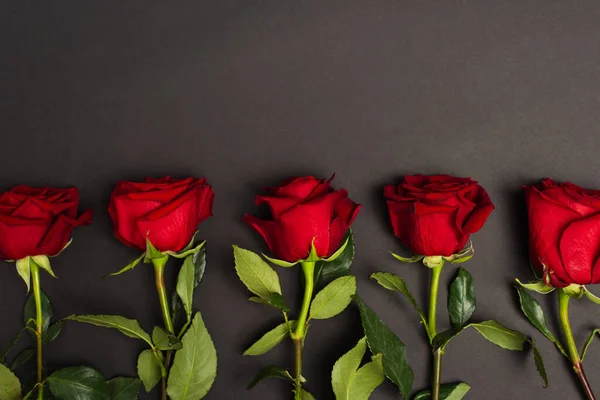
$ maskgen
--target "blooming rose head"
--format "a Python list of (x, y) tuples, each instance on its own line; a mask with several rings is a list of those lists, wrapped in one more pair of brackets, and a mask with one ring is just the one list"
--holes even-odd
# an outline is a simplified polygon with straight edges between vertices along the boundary
[(458, 178), (446, 175), (436, 175), (430, 176), (417, 175), (413, 176), (405, 176), (403, 181), (398, 185), (386, 185), (384, 191), (394, 233), (414, 254), (425, 256), (450, 256), (458, 253), (465, 247), (470, 235), (481, 229), (494, 207), (486, 191), (474, 181), (469, 178)]
[(538, 185), (524, 186), (528, 210), (531, 264), (544, 275), (545, 284), (560, 288), (573, 284), (582, 285), (600, 283), (600, 191), (584, 189), (571, 183), (560, 184), (545, 178)]
[(92, 217), (92, 210), (87, 210), (77, 218), (77, 211), (79, 200), (78, 190), (74, 188), (61, 189), (55, 188), (36, 188), (20, 185), (0, 195), (0, 258), (6, 260), (18, 260), (30, 256), (53, 256), (59, 253), (67, 243), (74, 227), (91, 223)]
[(116, 237), (127, 245), (142, 250), (146, 250), (146, 237), (159, 251), (179, 251), (189, 243), (200, 222), (212, 215), (212, 208), (214, 192), (204, 179), (189, 178), (183, 179), (173, 179), (169, 177), (157, 179), (146, 178), (144, 182), (138, 182), (120, 181), (112, 193), (109, 207), (109, 211)]
[(282, 182), (276, 187), (266, 189), (270, 195), (260, 195), (256, 197), (256, 205), (265, 204), (270, 208), (272, 219), (268, 220), (262, 220), (250, 215), (245, 215), (244, 220), (257, 231), (263, 237), (271, 251), (277, 258), (290, 262), (294, 262), (307, 258), (310, 252), (313, 241), (318, 257), (330, 257), (342, 244), (343, 238), (359, 211), (361, 206), (356, 204), (347, 197), (348, 193), (345, 189), (336, 190), (331, 187), (330, 183), (333, 178), (326, 180), (309, 176), (303, 177), (291, 178)]

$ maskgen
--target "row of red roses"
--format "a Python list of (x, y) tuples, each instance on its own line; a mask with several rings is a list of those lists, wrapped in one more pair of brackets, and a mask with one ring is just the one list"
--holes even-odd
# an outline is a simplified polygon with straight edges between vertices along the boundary
[[(450, 260), (464, 248), (470, 235), (481, 228), (494, 207), (485, 190), (471, 179), (445, 176), (418, 176), (407, 176), (399, 186), (385, 186), (385, 193), (394, 233), (415, 254), (434, 264), (439, 258)], [(589, 239), (600, 235), (600, 192), (584, 190), (572, 184), (561, 185), (545, 179), (540, 185), (525, 188), (529, 208), (532, 262), (542, 274), (545, 285), (561, 288), (572, 284), (581, 285), (600, 281), (600, 268), (596, 268), (599, 241)], [(262, 235), (273, 254), (284, 262), (293, 263), (306, 258), (312, 247), (320, 259), (330, 256), (341, 246), (344, 236), (361, 208), (350, 200), (345, 190), (333, 190), (329, 181), (306, 177), (290, 179), (268, 190), (269, 196), (257, 196), (256, 203), (269, 205), (272, 220), (262, 220), (247, 215), (244, 219)], [(211, 215), (214, 192), (204, 179), (178, 179), (165, 178), (143, 182), (120, 182), (112, 194), (109, 210), (117, 238), (128, 245), (146, 251), (148, 241), (161, 252), (177, 252), (186, 246), (200, 222)], [(19, 186), (0, 196), (0, 259), (15, 260), (37, 256), (54, 256), (67, 245), (73, 227), (91, 222), (91, 212), (87, 211), (77, 218), (78, 193), (76, 189), (37, 189)]]
[[(600, 237), (600, 191), (586, 190), (570, 183), (560, 185), (546, 178), (540, 185), (524, 187), (529, 208), (531, 261), (553, 287), (563, 287), (573, 283), (582, 285), (600, 282), (600, 270), (597, 266), (600, 240), (581, 240)], [(415, 254), (427, 256), (449, 256), (463, 249), (470, 235), (481, 228), (494, 207), (486, 191), (470, 178), (407, 176), (401, 184), (385, 186), (384, 191), (395, 235)], [(257, 196), (256, 203), (269, 205), (274, 220), (267, 221), (248, 215), (244, 219), (260, 233), (275, 256), (290, 262), (305, 258), (313, 240), (319, 256), (328, 256), (338, 248), (345, 233), (361, 208), (350, 200), (345, 190), (332, 190), (330, 181), (306, 177), (283, 183), (275, 188), (269, 188), (270, 196)], [(204, 179), (164, 179), (148, 179), (144, 182), (119, 182), (112, 194), (109, 209), (116, 237), (129, 246), (146, 250), (146, 237), (161, 251), (179, 251), (188, 243), (198, 224), (211, 214), (214, 192)], [(0, 259), (11, 260), (40, 255), (53, 256), (60, 252), (68, 241), (73, 227), (91, 223), (92, 213), (90, 209), (77, 217), (78, 193), (77, 188), (61, 189), (18, 186), (0, 196)]]

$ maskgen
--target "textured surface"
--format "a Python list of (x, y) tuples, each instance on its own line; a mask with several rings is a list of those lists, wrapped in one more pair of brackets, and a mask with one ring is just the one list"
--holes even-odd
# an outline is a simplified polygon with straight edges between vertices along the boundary
[[(391, 233), (382, 193), (384, 184), (393, 183), (404, 173), (446, 173), (472, 176), (486, 188), (498, 207), (482, 230), (472, 238), (477, 255), (464, 265), (472, 273), (477, 294), (476, 319), (492, 319), (536, 337), (549, 368), (550, 388), (543, 391), (531, 356), (499, 349), (472, 332), (466, 332), (450, 345), (444, 360), (444, 381), (466, 380), (473, 388), (467, 399), (543, 398), (547, 400), (578, 399), (576, 383), (561, 355), (518, 312), (512, 277), (529, 278), (523, 196), (518, 187), (546, 176), (599, 189), (600, 7), (596, 1), (291, 1), (220, 0), (179, 2), (119, 1), (3, 2), (0, 6), (0, 124), (3, 151), (0, 160), (0, 188), (17, 184), (79, 186), (83, 207), (94, 207), (96, 215), (93, 225), (77, 229), (72, 247), (52, 262), (58, 281), (44, 274), (41, 283), (52, 300), (56, 318), (71, 314), (116, 313), (138, 318), (147, 330), (161, 319), (150, 268), (143, 264), (120, 276), (100, 280), (139, 255), (113, 238), (106, 207), (116, 179), (140, 179), (145, 175), (206, 176), (216, 191), (214, 216), (201, 225), (199, 237), (207, 240), (208, 266), (195, 300), (219, 352), (219, 374), (207, 399), (289, 399), (288, 387), (281, 380), (262, 383), (249, 393), (243, 390), (258, 369), (268, 364), (291, 365), (292, 348), (284, 345), (260, 357), (242, 357), (242, 351), (279, 322), (277, 313), (251, 301), (233, 269), (232, 243), (257, 251), (266, 249), (260, 237), (239, 221), (244, 212), (254, 212), (254, 193), (292, 174), (336, 175), (334, 186), (348, 188), (351, 197), (364, 206), (354, 225), (357, 257), (353, 270), (358, 275), (358, 292), (406, 342), (409, 359), (415, 370), (415, 390), (425, 387), (430, 366), (428, 348), (417, 317), (406, 300), (367, 279), (376, 270), (401, 272), (421, 305), (425, 306), (427, 278), (422, 267), (398, 264), (387, 251), (403, 252)], [(133, 374), (143, 343), (106, 329), (67, 321), (62, 335), (46, 347), (46, 361), (55, 366), (79, 363), (94, 366), (108, 376)], [(329, 377), (333, 363), (362, 337), (355, 308), (331, 320), (314, 321), (306, 343), (305, 373), (310, 391), (319, 399), (333, 398)], [(6, 343), (21, 323), (25, 288), (11, 263), (0, 267), (0, 343)], [(574, 334), (580, 346), (591, 327), (600, 325), (600, 307), (582, 299), (573, 305)], [(600, 394), (600, 343), (593, 343), (585, 360), (593, 386)], [(294, 304), (296, 270), (281, 269), (283, 291)], [(371, 397), (376, 400), (399, 398), (388, 382)], [(555, 307), (554, 297), (541, 300), (544, 307)], [(549, 314), (549, 323), (556, 332), (557, 315)], [(444, 273), (442, 297), (452, 273)], [(449, 326), (448, 320), (440, 318), (440, 328)]]

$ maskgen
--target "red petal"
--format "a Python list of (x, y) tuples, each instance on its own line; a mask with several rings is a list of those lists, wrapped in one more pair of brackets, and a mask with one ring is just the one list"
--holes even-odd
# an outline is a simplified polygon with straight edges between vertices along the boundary
[[(600, 254), (600, 213), (592, 216), (572, 222), (563, 232), (560, 241), (560, 246), (561, 256), (565, 270), (572, 280), (568, 282), (583, 285), (593, 283), (593, 269), (597, 262)], [(599, 275), (597, 271), (595, 275)]]
[(559, 251), (560, 245), (560, 239), (565, 228), (573, 221), (581, 218), (580, 214), (568, 208), (566, 208), (552, 201), (550, 201), (535, 188), (530, 186), (525, 188), (525, 196), (528, 208), (529, 230), (530, 258), (532, 265), (542, 272), (542, 263), (556, 275), (558, 279), (564, 282), (572, 282), (562, 263)]

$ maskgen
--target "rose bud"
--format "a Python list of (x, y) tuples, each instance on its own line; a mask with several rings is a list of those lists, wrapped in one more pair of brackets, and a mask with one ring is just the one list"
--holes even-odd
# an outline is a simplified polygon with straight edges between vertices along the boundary
[(56, 256), (67, 245), (74, 227), (89, 224), (92, 220), (92, 210), (87, 210), (77, 218), (77, 212), (79, 197), (77, 188), (60, 189), (56, 188), (36, 188), (20, 185), (0, 195), (0, 258), (4, 260), (20, 260), (30, 256), (40, 260), (39, 256)]
[(584, 189), (571, 183), (560, 184), (545, 178), (538, 185), (524, 186), (528, 211), (531, 265), (543, 275), (545, 284), (558, 288), (566, 287), (571, 284), (582, 285), (600, 283), (600, 191)]
[(485, 190), (476, 182), (468, 178), (459, 178), (446, 175), (436, 175), (430, 176), (417, 175), (405, 177), (399, 185), (386, 185), (384, 191), (394, 233), (407, 248), (420, 257), (437, 257), (441, 263), (443, 256), (450, 259), (463, 250), (471, 234), (480, 230), (493, 210), (494, 206)]
[(207, 184), (205, 179), (188, 178), (184, 179), (175, 179), (166, 177), (158, 179), (146, 178), (144, 182), (119, 181), (111, 196), (109, 211), (113, 226), (115, 236), (126, 245), (145, 251), (147, 238), (160, 252), (176, 252), (182, 249), (190, 242), (200, 222), (212, 215), (212, 208), (214, 192), (211, 186)]
[(326, 180), (310, 176), (291, 178), (282, 182), (276, 187), (266, 189), (269, 195), (260, 195), (256, 197), (256, 205), (266, 204), (271, 210), (271, 220), (262, 220), (250, 215), (246, 214), (244, 220), (262, 236), (271, 251), (278, 259), (293, 263), (307, 258), (313, 245), (319, 258), (329, 257), (339, 249), (346, 233), (359, 212), (361, 206), (350, 200), (345, 189), (336, 190), (331, 187), (330, 183), (333, 178)]

